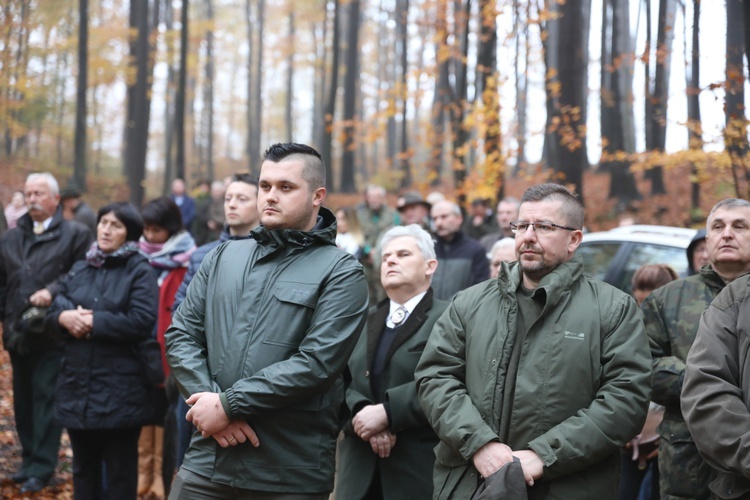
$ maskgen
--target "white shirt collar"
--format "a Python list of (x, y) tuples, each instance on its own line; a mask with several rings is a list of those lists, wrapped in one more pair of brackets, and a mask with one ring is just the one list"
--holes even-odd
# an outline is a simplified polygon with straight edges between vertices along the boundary
[(392, 314), (396, 310), (403, 305), (407, 312), (404, 321), (405, 322), (416, 307), (425, 295), (427, 291), (425, 291), (416, 295), (403, 304), (400, 304), (392, 300), (390, 302), (390, 306), (388, 315), (386, 321), (386, 326), (393, 329), (394, 325), (390, 320)]

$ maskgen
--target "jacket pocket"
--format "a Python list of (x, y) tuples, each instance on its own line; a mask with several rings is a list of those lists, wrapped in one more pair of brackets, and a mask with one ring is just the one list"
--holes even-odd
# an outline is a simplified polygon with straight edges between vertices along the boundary
[(318, 296), (318, 284), (312, 284), (285, 282), (279, 282), (273, 292), (274, 298), (270, 305), (269, 313), (269, 319), (266, 332), (262, 343), (279, 346), (297, 348), (301, 342), (309, 325), (313, 313), (317, 304)]

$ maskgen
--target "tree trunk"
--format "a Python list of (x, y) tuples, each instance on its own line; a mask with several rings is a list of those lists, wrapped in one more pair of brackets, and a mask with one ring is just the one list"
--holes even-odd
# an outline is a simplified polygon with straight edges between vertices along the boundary
[(86, 137), (88, 68), (88, 0), (79, 0), (79, 17), (78, 68), (74, 148), (74, 171), (73, 180), (75, 185), (81, 190), (85, 192), (87, 188), (86, 183)]
[[(653, 55), (655, 62), (655, 66), (653, 86), (653, 91), (648, 94), (646, 99), (652, 101), (653, 105), (647, 118), (650, 122), (650, 132), (647, 136), (647, 150), (652, 151), (663, 152), (665, 148), (667, 119), (667, 104), (669, 92), (669, 79), (671, 68), (672, 45), (674, 38), (674, 21), (676, 13), (676, 0), (660, 0), (657, 30), (657, 44), (656, 51)], [(663, 179), (663, 167), (658, 165), (646, 171), (646, 178), (651, 180), (651, 194), (665, 194), (666, 190)]]
[(338, 87), (340, 48), (340, 37), (341, 9), (340, 0), (334, 0), (334, 8), (332, 34), (332, 42), (331, 46), (332, 60), (330, 70), (330, 75), (324, 112), (322, 116), (322, 138), (320, 142), (321, 156), (325, 164), (327, 189), (332, 192), (334, 187), (332, 163), (332, 136), (335, 117), (336, 98)]
[(604, 0), (602, 12), (602, 41), (600, 121), (603, 151), (600, 167), (611, 174), (609, 198), (618, 199), (618, 210), (622, 210), (633, 201), (641, 198), (627, 160), (622, 157), (634, 152), (633, 132), (629, 129), (633, 128), (632, 90), (632, 66), (625, 59), (631, 53), (629, 27), (629, 8), (627, 0)]
[[(265, 0), (258, 0), (256, 24), (257, 40), (257, 48), (255, 56), (255, 70), (252, 109), (252, 121), (254, 122), (253, 133), (251, 139), (250, 158), (257, 162), (261, 156), (261, 141), (263, 125), (262, 116), (262, 108), (263, 108), (262, 95), (264, 31), (265, 17)], [(258, 174), (260, 173), (260, 169), (258, 169)]]
[(293, 94), (294, 60), (294, 55), (295, 51), (291, 49), (295, 46), (295, 21), (294, 10), (290, 9), (288, 18), (289, 26), (289, 35), (288, 46), (289, 48), (287, 56), (287, 72), (286, 91), (285, 114), (286, 130), (287, 142), (293, 142)]
[[(519, 0), (513, 2), (515, 41), (514, 68), (516, 100), (516, 129), (515, 134), (517, 146), (516, 170), (526, 171), (526, 163), (525, 150), (527, 130), (527, 109), (528, 79), (526, 74), (528, 70), (530, 46), (528, 24), (530, 9), (530, 3), (526, 1), (523, 9), (524, 17), (520, 16), (522, 11)], [(498, 191), (498, 200), (503, 198)]]
[(206, 33), (206, 57), (204, 91), (204, 106), (203, 113), (205, 113), (205, 134), (207, 178), (212, 182), (215, 176), (214, 171), (214, 93), (213, 85), (214, 77), (214, 68), (213, 41), (214, 37), (213, 26), (214, 21), (213, 4), (213, 0), (206, 0), (207, 18), (210, 27)]
[[(744, 42), (742, 20), (742, 0), (726, 0), (727, 27), (726, 36), (726, 72), (725, 95), (725, 114), (726, 124), (724, 132), (724, 140), (731, 159), (732, 169), (738, 172), (735, 178), (741, 173), (746, 181), (750, 178), (750, 174), (745, 160), (748, 150), (747, 129), (745, 119), (743, 58), (744, 52)], [(743, 197), (740, 186), (736, 186), (737, 197)]]
[(450, 100), (450, 58), (444, 55), (448, 50), (448, 43), (449, 37), (447, 19), (447, 0), (439, 0), (436, 7), (437, 11), (435, 26), (435, 38), (436, 42), (435, 51), (438, 55), (437, 62), (437, 72), (431, 109), (431, 132), (428, 138), (427, 142), (432, 145), (429, 151), (430, 156), (428, 162), (430, 184), (435, 187), (441, 184), (445, 137), (445, 116), (447, 105)]
[(255, 135), (255, 128), (260, 124), (256, 124), (254, 119), (253, 106), (254, 101), (253, 96), (255, 86), (254, 65), (254, 57), (256, 56), (254, 48), (254, 25), (252, 17), (251, 0), (246, 0), (245, 6), (246, 35), (248, 46), (246, 93), (246, 114), (247, 126), (246, 151), (250, 172), (257, 177), (260, 171), (260, 166), (258, 163), (261, 159), (257, 156), (257, 152), (253, 146), (253, 139)]
[(484, 176), (487, 182), (493, 184), (497, 199), (502, 199), (505, 195), (505, 159), (502, 152), (502, 137), (500, 131), (500, 108), (498, 87), (497, 56), (497, 26), (496, 19), (498, 14), (495, 2), (491, 0), (479, 0), (479, 16), (480, 28), (479, 45), (477, 59), (477, 95), (481, 97), (481, 101), (485, 124), (485, 131), (483, 139), (484, 153)]
[(454, 83), (450, 108), (451, 130), (453, 138), (452, 151), (452, 168), (454, 176), (454, 184), (459, 193), (458, 198), (459, 205), (463, 206), (466, 196), (463, 190), (464, 183), (468, 173), (465, 158), (466, 145), (469, 138), (469, 134), (464, 122), (467, 93), (468, 68), (467, 63), (468, 58), (471, 4), (471, 0), (454, 0), (454, 8), (456, 13), (454, 21), (454, 38), (457, 42), (451, 60), (453, 71)]
[(553, 116), (548, 118), (548, 133), (555, 132), (548, 139), (549, 152), (548, 161), (562, 182), (573, 185), (575, 191), (583, 204), (583, 172), (588, 166), (586, 151), (586, 129), (585, 102), (587, 93), (586, 68), (588, 61), (588, 15), (590, 11), (590, 0), (571, 0), (558, 6), (559, 16), (548, 21), (547, 56), (547, 74), (552, 76), (552, 81), (548, 83), (548, 110), (553, 111)]
[(185, 157), (185, 127), (186, 123), (185, 118), (187, 79), (187, 70), (188, 60), (187, 53), (188, 49), (189, 9), (189, 0), (182, 0), (180, 44), (180, 64), (177, 89), (175, 103), (175, 121), (174, 128), (176, 136), (176, 147), (175, 178), (179, 178), (184, 179), (186, 170)]
[[(164, 165), (162, 195), (168, 195), (170, 190), (170, 183), (174, 176), (174, 163), (173, 154), (174, 150), (175, 110), (175, 86), (176, 82), (175, 73), (175, 53), (173, 43), (166, 43), (166, 50), (167, 72), (167, 83), (165, 93), (164, 126), (165, 127), (164, 148)], [(174, 13), (172, 2), (168, 1), (165, 4), (164, 20), (166, 32), (171, 33), (174, 28), (173, 24), (174, 20)]]
[[(137, 206), (141, 206), (144, 200), (144, 190), (150, 109), (150, 94), (153, 68), (152, 51), (149, 23), (149, 0), (131, 0), (130, 24), (136, 33), (130, 44), (131, 58), (135, 66), (135, 82), (130, 84), (128, 88), (128, 118), (126, 126), (125, 167), (128, 177), (130, 192), (130, 201)], [(154, 3), (153, 13), (154, 17), (153, 26), (158, 27), (158, 11), (159, 1)]]
[(359, 94), (359, 46), (360, 14), (360, 0), (350, 0), (347, 24), (347, 44), (345, 60), (346, 71), (344, 79), (343, 119), (344, 123), (343, 132), (344, 138), (341, 169), (341, 179), (339, 190), (344, 193), (351, 193), (356, 192), (355, 179), (355, 154), (357, 143), (356, 105)]
[[(688, 66), (689, 72), (687, 76), (687, 103), (689, 148), (693, 150), (702, 151), (703, 147), (701, 113), (699, 100), (700, 92), (700, 50), (699, 27), (701, 0), (693, 0), (693, 19), (691, 52), (685, 51), (686, 57), (690, 57)], [(700, 184), (698, 180), (698, 170), (696, 162), (692, 162), (691, 169), (692, 176), (691, 185), (691, 207), (696, 214), (700, 207)]]
[(397, 5), (396, 18), (398, 30), (397, 35), (398, 57), (398, 64), (400, 69), (399, 99), (401, 107), (401, 133), (400, 142), (399, 161), (398, 165), (401, 172), (401, 185), (404, 187), (411, 185), (413, 181), (409, 155), (408, 130), (407, 109), (409, 100), (408, 97), (408, 32), (409, 0), (398, 0)]
[(323, 130), (317, 118), (323, 116), (323, 110), (325, 99), (326, 79), (327, 73), (326, 69), (328, 52), (327, 47), (327, 35), (328, 17), (327, 0), (325, 0), (324, 5), (326, 14), (320, 27), (314, 24), (311, 30), (313, 39), (314, 51), (316, 55), (317, 64), (314, 67), (315, 82), (314, 83), (313, 120), (311, 120), (312, 128), (311, 135), (314, 139), (314, 145), (319, 151), (322, 147), (323, 134)]

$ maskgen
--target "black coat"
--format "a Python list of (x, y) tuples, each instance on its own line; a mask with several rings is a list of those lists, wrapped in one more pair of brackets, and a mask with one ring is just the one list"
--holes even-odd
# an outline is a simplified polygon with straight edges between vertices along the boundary
[[(6, 348), (10, 349), (19, 333), (16, 328), (16, 322), (23, 311), (29, 306), (28, 297), (38, 290), (47, 288), (54, 297), (58, 289), (58, 279), (64, 276), (71, 268), (75, 262), (84, 258), (93, 237), (89, 230), (77, 222), (67, 221), (62, 218), (62, 211), (59, 207), (47, 231), (37, 237), (33, 232), (33, 223), (28, 213), (21, 217), (18, 221), (17, 227), (2, 234), (0, 238), (0, 318), (3, 322), (3, 340)], [(60, 348), (53, 343), (47, 345), (36, 345), (33, 350), (43, 350), (47, 348)]]
[[(56, 327), (65, 340), (63, 359), (57, 382), (54, 416), (60, 425), (73, 429), (102, 429), (136, 427), (153, 420), (154, 406), (152, 392), (143, 372), (140, 359), (137, 353), (137, 344), (151, 336), (156, 321), (158, 302), (158, 286), (151, 267), (143, 256), (135, 254), (127, 258), (108, 258), (103, 267), (95, 268), (82, 261), (75, 264), (66, 278), (61, 281), (61, 288), (47, 315), (47, 323)], [(74, 309), (78, 306), (93, 310), (93, 329), (88, 339), (78, 339), (69, 334), (59, 323), (59, 314), (65, 310)]]

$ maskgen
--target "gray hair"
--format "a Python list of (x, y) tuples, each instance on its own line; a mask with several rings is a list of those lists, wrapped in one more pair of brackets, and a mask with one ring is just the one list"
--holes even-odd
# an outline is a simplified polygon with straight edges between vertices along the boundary
[(375, 192), (381, 194), (382, 196), (386, 196), (387, 192), (385, 188), (379, 185), (374, 184), (370, 184), (366, 187), (365, 192), (366, 194), (375, 193)]
[(408, 236), (414, 238), (420, 251), (425, 259), (435, 259), (436, 255), (434, 247), (434, 241), (431, 235), (417, 224), (411, 224), (407, 226), (395, 226), (386, 232), (381, 239), (380, 244), (380, 255), (382, 258), (382, 250), (392, 241), (397, 238)]
[(41, 180), (46, 182), (52, 195), (55, 196), (59, 195), (59, 186), (57, 181), (51, 173), (47, 172), (40, 173), (35, 173), (29, 174), (26, 180), (26, 183), (32, 182), (36, 182)]
[(506, 247), (511, 248), (511, 247), (515, 249), (515, 239), (510, 237), (504, 237), (494, 243), (489, 253), (490, 256), (494, 254), (498, 250)]
[(433, 207), (441, 205), (449, 206), (452, 214), (457, 215), (463, 217), (463, 215), (460, 206), (456, 203), (452, 201), (448, 200), (440, 200), (433, 205)]
[(746, 200), (742, 199), (734, 198), (728, 198), (720, 201), (712, 208), (707, 218), (706, 225), (707, 231), (716, 211), (721, 209), (725, 209), (746, 208), (750, 209), (750, 202)]
[(520, 207), (520, 201), (516, 198), (512, 196), (507, 196), (500, 200), (497, 204), (498, 209), (501, 203), (510, 203), (516, 206), (516, 208)]

